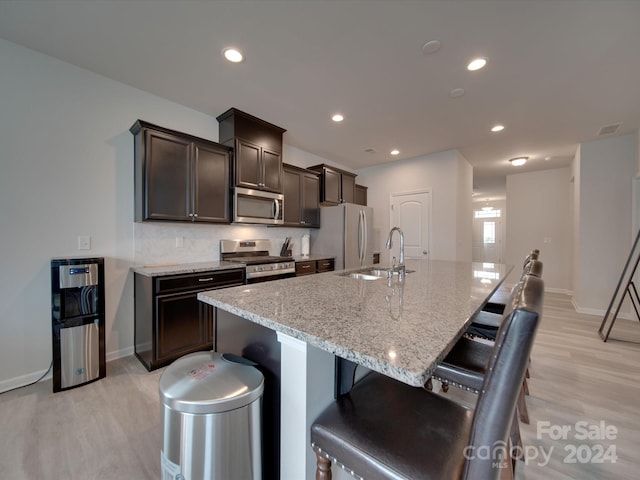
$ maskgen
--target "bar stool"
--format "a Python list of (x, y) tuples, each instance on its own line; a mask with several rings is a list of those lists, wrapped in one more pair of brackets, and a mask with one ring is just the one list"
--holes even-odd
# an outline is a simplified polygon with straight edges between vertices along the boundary
[[(498, 330), (499, 326), (503, 319), (503, 315), (482, 310), (472, 317), (472, 322), (466, 332), (467, 335), (482, 338), (493, 341)], [(541, 261), (535, 259), (530, 261), (525, 265), (520, 281), (527, 275), (531, 275), (542, 278), (543, 264)]]
[[(505, 288), (501, 288), (492, 295), (483, 308), (483, 311), (485, 311), (501, 315), (503, 314), (507, 303), (508, 303), (512, 292)], [(538, 249), (533, 249), (524, 259), (521, 276), (524, 275), (529, 265), (532, 260), (539, 260), (540, 250)]]
[(444, 397), (419, 388), (409, 386), (380, 374), (372, 373), (354, 385), (350, 392), (340, 397), (325, 409), (311, 426), (311, 442), (317, 458), (316, 480), (331, 480), (331, 463), (335, 462), (354, 475), (369, 479), (403, 479), (407, 480), (438, 479), (492, 480), (511, 475), (507, 442), (520, 386), (522, 382), (542, 310), (543, 283), (541, 279), (531, 276), (529, 281), (515, 289), (516, 301), (500, 327), (475, 408), (470, 409)]

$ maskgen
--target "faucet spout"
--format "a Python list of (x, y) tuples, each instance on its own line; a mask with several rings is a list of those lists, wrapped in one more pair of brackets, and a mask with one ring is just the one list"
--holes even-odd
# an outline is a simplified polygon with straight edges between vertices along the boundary
[(398, 268), (403, 277), (404, 275), (405, 262), (404, 251), (404, 235), (402, 231), (399, 227), (394, 227), (390, 230), (386, 244), (386, 249), (391, 249), (393, 245), (392, 239), (394, 231), (398, 232), (400, 239), (400, 255)]

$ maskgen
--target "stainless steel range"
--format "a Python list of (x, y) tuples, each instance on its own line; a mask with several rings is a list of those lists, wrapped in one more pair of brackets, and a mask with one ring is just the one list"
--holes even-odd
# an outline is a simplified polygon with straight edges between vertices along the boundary
[(259, 239), (255, 240), (221, 240), (220, 246), (221, 260), (226, 261), (237, 262), (246, 264), (246, 284), (255, 283), (291, 277), (295, 276), (295, 263), (291, 257), (270, 256), (269, 251), (271, 244), (270, 240), (264, 239)]

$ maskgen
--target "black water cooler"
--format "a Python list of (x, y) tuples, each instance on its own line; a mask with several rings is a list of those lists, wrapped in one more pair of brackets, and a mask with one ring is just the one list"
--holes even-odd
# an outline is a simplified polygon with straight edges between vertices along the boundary
[(52, 259), (51, 264), (52, 296), (53, 381), (53, 391), (56, 392), (77, 387), (106, 376), (105, 351), (105, 302), (104, 279), (104, 258), (71, 258), (69, 259)]

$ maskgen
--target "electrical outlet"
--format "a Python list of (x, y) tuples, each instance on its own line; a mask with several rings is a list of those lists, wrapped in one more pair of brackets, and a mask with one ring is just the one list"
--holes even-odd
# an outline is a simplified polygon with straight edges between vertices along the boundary
[(77, 249), (80, 250), (91, 250), (91, 237), (87, 235), (81, 235), (77, 237)]
[(176, 236), (176, 248), (183, 248), (184, 246), (184, 237), (182, 236)]

